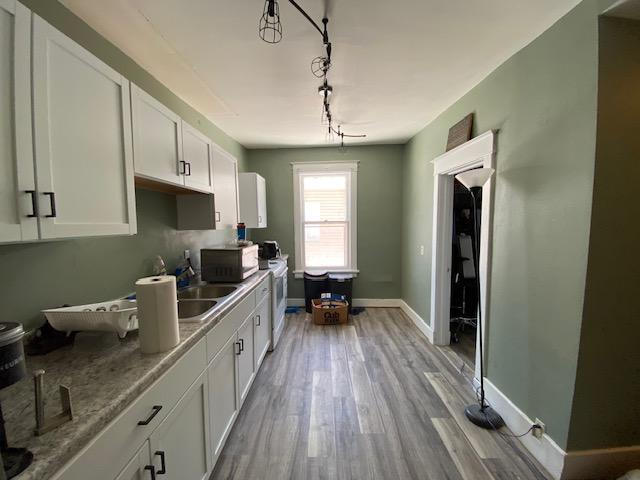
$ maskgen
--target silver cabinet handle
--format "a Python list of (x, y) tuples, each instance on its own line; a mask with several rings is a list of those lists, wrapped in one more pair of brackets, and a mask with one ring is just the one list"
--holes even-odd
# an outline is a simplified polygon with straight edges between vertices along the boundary
[(258, 315), (256, 315), (257, 322), (256, 326), (261, 326), (261, 317), (258, 313)]

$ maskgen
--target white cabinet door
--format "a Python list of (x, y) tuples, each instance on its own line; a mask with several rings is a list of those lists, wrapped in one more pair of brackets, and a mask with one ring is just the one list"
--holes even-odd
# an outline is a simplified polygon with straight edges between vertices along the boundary
[(183, 152), (183, 157), (185, 174), (184, 178), (186, 187), (208, 193), (213, 193), (212, 160), (211, 156), (212, 150), (212, 143), (209, 138), (187, 123), (182, 120)]
[(30, 48), (31, 50), (31, 20), (30, 11), (16, 0), (0, 0), (0, 243), (38, 239), (37, 213), (37, 195), (35, 189), (34, 167), (32, 149)]
[(219, 456), (225, 441), (232, 427), (238, 412), (237, 385), (236, 359), (240, 354), (239, 345), (235, 332), (212, 361), (208, 370), (211, 432), (211, 442), (214, 464)]
[(169, 184), (183, 185), (185, 168), (183, 161), (182, 129), (180, 117), (138, 87), (132, 84), (131, 89), (131, 102), (135, 174), (146, 178), (160, 180)]
[[(152, 477), (152, 469), (155, 476), (155, 467), (151, 464), (149, 448), (149, 441), (147, 440), (125, 467), (115, 480), (150, 480)], [(86, 475), (91, 475), (88, 471)]]
[(271, 295), (269, 294), (261, 300), (261, 302), (256, 309), (254, 317), (254, 363), (255, 371), (257, 372), (270, 346), (271, 326)]
[(266, 189), (265, 179), (256, 173), (239, 173), (239, 194), (240, 216), (240, 221), (245, 223), (248, 228), (267, 228)]
[(237, 172), (237, 164), (235, 159), (227, 153), (214, 146), (212, 153), (213, 153), (213, 180), (215, 199), (215, 214), (216, 228), (224, 229), (229, 228), (234, 228), (238, 221), (238, 195)]
[(40, 203), (41, 238), (55, 238), (136, 233), (136, 225), (129, 92), (129, 82), (121, 75), (35, 14), (33, 20), (33, 108), (34, 138), (37, 180)]
[(250, 389), (254, 376), (254, 334), (253, 315), (245, 320), (238, 330), (238, 342), (240, 342), (240, 354), (237, 359), (238, 365), (238, 386), (239, 404), (242, 405)]
[(261, 176), (257, 174), (257, 198), (258, 220), (258, 228), (267, 228), (267, 217), (266, 194), (266, 184), (265, 179)]
[(164, 480), (205, 480), (212, 467), (210, 449), (209, 414), (209, 392), (206, 372), (203, 372), (185, 394), (172, 411), (158, 427), (151, 436), (150, 441), (152, 462), (158, 475)]

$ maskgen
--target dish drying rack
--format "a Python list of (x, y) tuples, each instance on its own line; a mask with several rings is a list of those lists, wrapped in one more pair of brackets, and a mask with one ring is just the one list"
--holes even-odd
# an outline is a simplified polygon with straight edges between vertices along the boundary
[(120, 338), (124, 338), (128, 332), (138, 329), (137, 305), (136, 300), (115, 300), (113, 301), (52, 309), (42, 311), (53, 328), (62, 332), (83, 331), (91, 331), (116, 332)]

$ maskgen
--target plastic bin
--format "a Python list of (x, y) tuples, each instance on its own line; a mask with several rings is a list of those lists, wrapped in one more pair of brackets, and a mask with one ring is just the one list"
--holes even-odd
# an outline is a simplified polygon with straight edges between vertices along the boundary
[(329, 292), (333, 294), (345, 296), (348, 303), (349, 313), (351, 313), (353, 303), (352, 296), (353, 274), (340, 274), (336, 273), (334, 274), (329, 274)]
[(312, 313), (312, 300), (316, 299), (320, 299), (323, 293), (329, 293), (329, 276), (327, 273), (317, 274), (312, 274), (305, 271), (304, 276), (305, 306), (306, 313)]

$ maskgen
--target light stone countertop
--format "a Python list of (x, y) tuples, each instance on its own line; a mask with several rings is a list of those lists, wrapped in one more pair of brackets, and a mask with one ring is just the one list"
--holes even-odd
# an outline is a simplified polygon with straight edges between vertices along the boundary
[[(66, 346), (43, 356), (26, 356), (28, 377), (0, 392), (0, 396), (10, 447), (27, 447), (34, 455), (33, 463), (15, 480), (43, 480), (51, 477), (147, 389), (156, 380), (172, 366), (210, 330), (260, 282), (270, 274), (270, 270), (261, 270), (239, 285), (238, 290), (214, 307), (202, 323), (180, 323), (180, 344), (170, 351), (156, 354), (142, 354), (139, 349), (137, 332), (130, 332), (124, 340), (119, 340), (115, 333), (83, 332), (77, 334), (74, 345)], [(34, 391), (31, 373), (37, 369), (45, 369), (45, 413), (48, 418), (61, 412), (58, 386), (62, 384), (70, 387), (75, 420), (37, 438), (33, 433), (35, 426)]]

